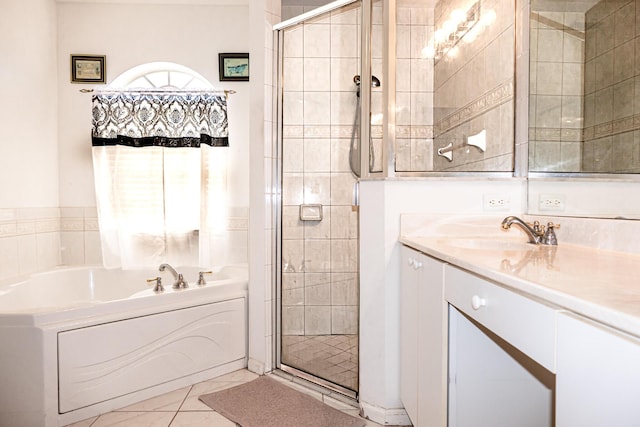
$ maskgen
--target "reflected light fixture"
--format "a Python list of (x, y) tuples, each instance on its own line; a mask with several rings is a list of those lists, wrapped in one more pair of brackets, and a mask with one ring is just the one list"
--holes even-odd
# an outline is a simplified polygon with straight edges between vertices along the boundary
[(469, 8), (466, 13), (459, 9), (452, 11), (450, 18), (442, 24), (442, 28), (438, 29), (434, 34), (435, 49), (434, 58), (436, 62), (450, 52), (456, 52), (455, 48), (457, 44), (480, 20), (480, 2), (478, 1)]

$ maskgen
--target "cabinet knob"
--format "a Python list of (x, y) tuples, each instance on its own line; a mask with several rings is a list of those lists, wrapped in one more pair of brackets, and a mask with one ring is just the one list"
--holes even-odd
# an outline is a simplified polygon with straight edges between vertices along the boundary
[(419, 270), (417, 269), (421, 269), (423, 265), (422, 262), (415, 260), (414, 263), (414, 269)]
[(481, 307), (486, 306), (486, 301), (485, 299), (478, 296), (479, 295), (475, 295), (472, 297), (471, 304), (473, 309), (476, 310), (480, 309)]
[(415, 260), (413, 258), (409, 258), (408, 261), (408, 265), (412, 267), (414, 266)]

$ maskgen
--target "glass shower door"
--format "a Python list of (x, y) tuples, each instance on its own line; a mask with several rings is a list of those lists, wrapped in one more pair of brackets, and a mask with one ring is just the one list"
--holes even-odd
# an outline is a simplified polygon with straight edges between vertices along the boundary
[(349, 167), (349, 153), (357, 139), (357, 88), (354, 77), (360, 74), (360, 33), (361, 11), (360, 3), (352, 3), (280, 30), (281, 117), (281, 182), (282, 198), (280, 225), (280, 368), (298, 375), (311, 375), (325, 384), (354, 395), (358, 389), (358, 269), (358, 208), (353, 204), (356, 179)]

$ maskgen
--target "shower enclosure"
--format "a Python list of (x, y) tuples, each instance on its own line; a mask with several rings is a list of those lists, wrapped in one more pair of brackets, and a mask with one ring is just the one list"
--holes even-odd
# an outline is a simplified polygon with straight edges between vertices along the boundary
[[(358, 176), (372, 173), (381, 163), (381, 155), (376, 160), (376, 150), (380, 148), (381, 128), (370, 127), (371, 110), (371, 104), (382, 105), (380, 94), (381, 78), (372, 77), (371, 39), (373, 6), (359, 1), (336, 2), (284, 22), (276, 27), (278, 46), (278, 131), (280, 202), (278, 216), (278, 323), (277, 362), (281, 370), (306, 378), (353, 397), (357, 397), (358, 383), (359, 252), (357, 190)], [(371, 70), (363, 76), (362, 69)], [(381, 122), (381, 112), (376, 118)]]

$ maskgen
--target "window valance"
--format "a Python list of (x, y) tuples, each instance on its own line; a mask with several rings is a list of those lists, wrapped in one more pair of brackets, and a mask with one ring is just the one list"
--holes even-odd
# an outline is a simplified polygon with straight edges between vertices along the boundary
[(164, 92), (124, 91), (120, 92), (94, 94), (92, 98), (92, 146), (121, 145), (135, 147), (159, 146), (164, 147), (198, 147), (203, 144), (215, 147), (228, 147), (228, 125), (226, 95), (208, 92), (198, 93)]

